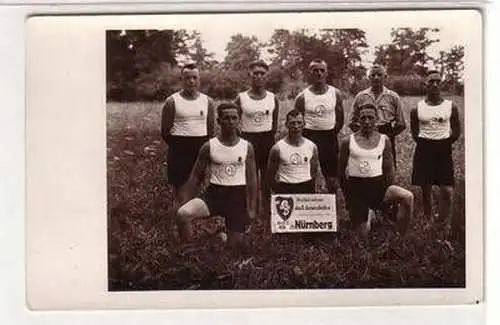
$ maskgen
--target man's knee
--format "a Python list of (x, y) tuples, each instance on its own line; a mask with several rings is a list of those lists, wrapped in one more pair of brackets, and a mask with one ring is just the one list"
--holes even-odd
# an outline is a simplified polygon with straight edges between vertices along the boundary
[(409, 206), (413, 204), (414, 200), (414, 196), (412, 192), (401, 187), (397, 186), (396, 188), (396, 185), (393, 189), (396, 193), (395, 198), (397, 203), (402, 204)]
[(200, 209), (197, 209), (195, 199), (189, 201), (180, 207), (177, 211), (177, 217), (178, 221), (183, 222), (187, 222), (192, 219), (197, 217), (197, 211)]

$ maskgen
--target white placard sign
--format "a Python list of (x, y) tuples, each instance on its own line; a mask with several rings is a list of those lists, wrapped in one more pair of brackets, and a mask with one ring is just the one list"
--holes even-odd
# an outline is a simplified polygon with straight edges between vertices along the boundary
[(337, 232), (337, 216), (335, 195), (331, 194), (273, 194), (271, 197), (271, 229), (272, 233), (302, 232)]

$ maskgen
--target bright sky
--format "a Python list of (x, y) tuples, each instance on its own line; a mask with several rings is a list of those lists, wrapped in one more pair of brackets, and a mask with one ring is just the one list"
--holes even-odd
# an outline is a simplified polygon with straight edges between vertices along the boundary
[[(222, 61), (227, 53), (224, 50), (232, 35), (239, 33), (247, 36), (255, 35), (261, 42), (267, 41), (273, 33), (273, 29), (257, 29), (251, 26), (242, 26), (237, 29), (206, 29), (201, 32), (205, 47), (211, 52), (215, 53), (215, 59)], [(390, 35), (391, 27), (380, 27), (375, 25), (369, 29), (365, 29), (367, 42), (369, 46), (368, 52), (364, 60), (368, 65), (373, 59), (374, 48), (377, 45), (389, 43), (391, 39)], [(461, 34), (449, 28), (441, 28), (441, 32), (431, 35), (436, 35), (440, 42), (433, 44), (429, 49), (430, 56), (436, 56), (440, 50), (448, 50), (455, 45), (464, 45), (461, 41)]]

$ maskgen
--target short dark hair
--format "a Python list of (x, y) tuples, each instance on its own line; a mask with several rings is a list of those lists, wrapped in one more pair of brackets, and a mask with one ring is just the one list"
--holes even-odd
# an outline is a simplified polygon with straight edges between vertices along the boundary
[(427, 71), (426, 75), (426, 79), (433, 75), (439, 75), (439, 76), (441, 80), (442, 76), (441, 72), (435, 69), (430, 69), (432, 70)]
[(373, 64), (370, 68), (369, 70), (369, 74), (376, 70), (380, 71), (385, 75), (387, 75), (387, 70), (383, 65), (379, 64)]
[(232, 102), (221, 102), (217, 107), (217, 115), (220, 116), (221, 116), (223, 110), (230, 109), (236, 109), (238, 113), (239, 116), (241, 116), (242, 112), (241, 108), (239, 106)]
[(370, 109), (374, 111), (377, 116), (377, 108), (374, 104), (368, 103), (363, 105), (359, 108), (359, 112), (360, 114), (362, 110)]
[(292, 117), (296, 117), (300, 115), (304, 116), (303, 115), (303, 113), (297, 109), (293, 109), (287, 113), (286, 116), (286, 121), (287, 121)]
[(188, 70), (194, 69), (198, 69), (198, 67), (196, 63), (194, 62), (189, 62), (185, 64), (181, 67), (181, 74), (185, 71), (183, 70), (190, 69)]
[(317, 64), (324, 65), (326, 69), (328, 69), (328, 65), (325, 60), (318, 58), (316, 58), (312, 60), (311, 61), (309, 64), (308, 68), (309, 70), (313, 67), (312, 66)]
[(264, 61), (260, 59), (259, 60), (255, 60), (249, 63), (248, 67), (250, 70), (254, 68), (255, 67), (261, 67), (267, 70), (268, 72), (269, 68), (268, 64)]

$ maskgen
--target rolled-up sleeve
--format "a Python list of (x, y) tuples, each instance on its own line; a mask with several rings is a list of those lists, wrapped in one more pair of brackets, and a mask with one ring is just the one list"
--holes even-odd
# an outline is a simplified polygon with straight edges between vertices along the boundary
[(403, 105), (401, 99), (398, 94), (394, 93), (393, 94), (393, 103), (395, 110), (395, 116), (394, 131), (395, 135), (399, 134), (400, 133), (406, 129), (406, 124), (407, 126), (404, 116), (403, 109)]

